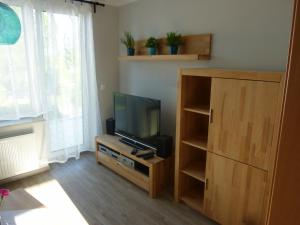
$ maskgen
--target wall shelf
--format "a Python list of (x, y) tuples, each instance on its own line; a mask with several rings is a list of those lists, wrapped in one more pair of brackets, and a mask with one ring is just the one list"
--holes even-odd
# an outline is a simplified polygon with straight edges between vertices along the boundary
[(204, 60), (208, 60), (211, 58), (207, 56), (203, 56), (195, 54), (188, 54), (186, 55), (143, 55), (127, 56), (123, 56), (119, 57), (119, 60), (122, 61), (189, 61)]
[(182, 36), (183, 41), (184, 45), (180, 46), (178, 55), (169, 55), (169, 51), (168, 47), (166, 43), (166, 38), (162, 38), (158, 39), (159, 44), (158, 51), (158, 55), (148, 55), (148, 51), (145, 47), (146, 40), (142, 40), (136, 41), (135, 46), (135, 54), (137, 55), (131, 56), (120, 56), (119, 59), (121, 61), (188, 61), (207, 60), (211, 60), (211, 52), (212, 34), (200, 34), (198, 35), (192, 35)]

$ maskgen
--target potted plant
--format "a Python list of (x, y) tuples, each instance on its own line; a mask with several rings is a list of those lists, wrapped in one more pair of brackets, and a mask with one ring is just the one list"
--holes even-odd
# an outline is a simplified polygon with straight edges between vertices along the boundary
[(121, 43), (125, 45), (127, 48), (127, 55), (129, 56), (133, 56), (135, 53), (135, 48), (134, 50), (135, 43), (134, 39), (131, 33), (129, 32), (124, 32), (124, 36), (125, 37), (121, 38)]
[(156, 55), (157, 53), (158, 44), (158, 40), (156, 38), (152, 37), (148, 38), (148, 39), (145, 44), (145, 47), (148, 48), (148, 51), (150, 55)]
[(168, 34), (167, 32), (167, 37), (166, 39), (168, 47), (169, 45), (169, 50), (171, 55), (175, 55), (178, 54), (179, 45), (180, 47), (183, 43), (181, 34), (180, 34), (176, 32), (169, 32)]

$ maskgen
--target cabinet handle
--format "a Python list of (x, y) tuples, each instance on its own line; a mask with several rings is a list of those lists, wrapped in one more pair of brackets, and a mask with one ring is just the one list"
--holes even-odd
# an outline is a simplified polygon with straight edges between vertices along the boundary
[(205, 189), (208, 190), (208, 178), (206, 178), (205, 183)]
[(210, 123), (213, 123), (214, 110), (212, 109), (210, 109)]

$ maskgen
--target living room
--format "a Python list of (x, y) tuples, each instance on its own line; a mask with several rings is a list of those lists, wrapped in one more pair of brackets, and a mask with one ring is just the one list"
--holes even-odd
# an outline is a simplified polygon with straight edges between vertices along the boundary
[(263, 1), (211, 0), (107, 0), (103, 1), (67, 0), (1, 0), (0, 5), (0, 195), (0, 224), (142, 224), (222, 224), (226, 225), (253, 224), (299, 224), (297, 212), (300, 208), (299, 193), (300, 184), (298, 175), (300, 154), (294, 149), (300, 149), (297, 139), (300, 110), (296, 100), (300, 93), (299, 68), (299, 1), (267, 0)]

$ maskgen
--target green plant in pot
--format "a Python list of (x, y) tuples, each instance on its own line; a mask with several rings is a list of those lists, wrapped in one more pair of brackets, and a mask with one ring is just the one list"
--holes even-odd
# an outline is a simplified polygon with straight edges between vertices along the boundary
[(125, 45), (127, 48), (127, 55), (130, 56), (134, 56), (135, 52), (135, 41), (131, 33), (129, 32), (124, 32), (124, 36), (125, 37), (121, 38), (121, 43)]
[(149, 38), (148, 38), (145, 44), (145, 47), (148, 48), (148, 51), (150, 55), (156, 55), (157, 53), (158, 44), (158, 40), (156, 38), (152, 37), (151, 37)]
[(183, 43), (182, 37), (181, 34), (180, 34), (176, 32), (170, 32), (166, 34), (168, 35), (167, 36), (166, 40), (168, 47), (169, 45), (169, 50), (171, 55), (175, 55), (178, 54), (179, 45), (180, 47)]

